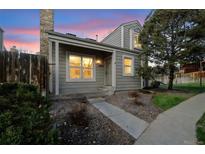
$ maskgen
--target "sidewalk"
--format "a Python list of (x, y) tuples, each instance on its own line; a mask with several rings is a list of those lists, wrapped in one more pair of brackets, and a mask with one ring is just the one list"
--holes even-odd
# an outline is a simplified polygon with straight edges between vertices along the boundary
[(160, 144), (173, 145), (192, 144), (196, 144), (195, 124), (200, 118), (205, 111), (205, 93), (202, 93), (189, 99), (170, 109), (164, 112), (158, 116), (156, 120), (154, 120), (144, 133), (139, 137), (135, 144)]
[(104, 101), (103, 99), (89, 99), (88, 101), (96, 108), (100, 111), (107, 117), (115, 123), (132, 136), (136, 139), (141, 135), (143, 131), (147, 128), (148, 124), (148, 123), (125, 111)]

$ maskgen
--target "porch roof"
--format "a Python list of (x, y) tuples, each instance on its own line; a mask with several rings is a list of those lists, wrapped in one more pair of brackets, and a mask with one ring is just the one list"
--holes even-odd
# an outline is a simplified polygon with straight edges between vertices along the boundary
[(84, 45), (92, 47), (95, 47), (95, 49), (105, 51), (112, 52), (114, 50), (124, 51), (132, 53), (137, 54), (142, 50), (138, 49), (136, 50), (132, 50), (125, 48), (118, 47), (116, 46), (110, 45), (103, 43), (99, 42), (86, 39), (81, 38), (74, 36), (69, 35), (57, 32), (51, 31), (47, 31), (49, 39), (52, 40), (60, 41), (60, 43), (63, 43), (70, 42), (70, 45), (80, 45), (78, 46)]

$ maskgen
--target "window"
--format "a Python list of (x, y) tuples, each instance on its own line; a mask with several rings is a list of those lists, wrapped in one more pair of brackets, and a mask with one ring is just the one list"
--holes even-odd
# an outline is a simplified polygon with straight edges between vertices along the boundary
[(134, 74), (134, 57), (130, 56), (123, 56), (123, 75), (126, 76), (133, 76)]
[(93, 58), (85, 57), (82, 58), (83, 66), (83, 79), (92, 79), (93, 77)]
[(141, 48), (141, 44), (139, 42), (139, 35), (137, 35), (139, 34), (135, 35), (134, 40), (134, 48)]
[(72, 55), (70, 55), (69, 58), (69, 64), (70, 68), (69, 72), (70, 76), (70, 79), (75, 79), (73, 80), (77, 79), (80, 79), (81, 77), (81, 57)]
[(94, 58), (92, 57), (83, 56), (75, 55), (69, 55), (68, 60), (68, 80), (74, 81), (89, 80), (93, 80), (94, 78)]

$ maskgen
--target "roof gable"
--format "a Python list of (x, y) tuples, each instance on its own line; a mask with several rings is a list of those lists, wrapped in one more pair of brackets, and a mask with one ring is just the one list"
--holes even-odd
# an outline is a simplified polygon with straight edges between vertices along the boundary
[(138, 27), (141, 29), (142, 29), (142, 25), (140, 24), (138, 20), (133, 20), (135, 21), (131, 21), (129, 22), (123, 23), (115, 29), (100, 42), (103, 42), (105, 40), (111, 35), (116, 32), (119, 28), (127, 26), (131, 26), (135, 27), (133, 26)]

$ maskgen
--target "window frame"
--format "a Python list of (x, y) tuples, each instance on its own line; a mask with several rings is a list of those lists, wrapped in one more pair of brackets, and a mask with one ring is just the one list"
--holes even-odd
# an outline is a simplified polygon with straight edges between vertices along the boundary
[[(141, 49), (141, 44), (139, 42), (139, 33), (135, 33), (133, 36), (133, 48), (135, 49), (136, 48)], [(136, 40), (137, 42), (136, 41), (137, 45), (138, 46), (134, 46), (136, 45), (135, 42)], [(136, 39), (137, 37), (137, 40)]]
[[(83, 54), (71, 52), (66, 52), (66, 82), (88, 82), (92, 81), (90, 82), (96, 81), (96, 71), (95, 58), (96, 60), (95, 56), (86, 54)], [(81, 57), (81, 66), (70, 66), (69, 63), (69, 59), (70, 55), (77, 56)], [(70, 68), (80, 68), (80, 79), (71, 79), (70, 76)], [(93, 60), (93, 64), (92, 68), (86, 68), (86, 67), (84, 68), (83, 65), (83, 58), (92, 58)], [(91, 69), (92, 70), (93, 78), (91, 79), (84, 79), (83, 76), (83, 69)]]
[[(123, 55), (122, 58), (122, 72), (123, 76), (128, 76), (126, 77), (133, 76), (134, 76), (134, 56), (128, 55)], [(131, 65), (131, 74), (126, 74), (125, 71), (124, 67), (125, 69), (124, 60), (126, 58), (128, 58), (132, 60)]]

